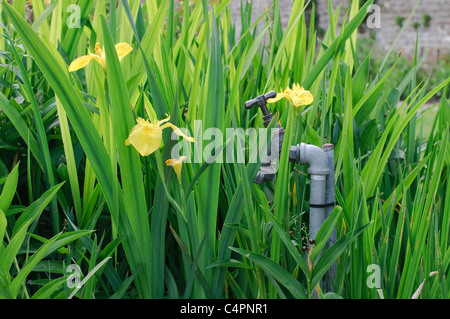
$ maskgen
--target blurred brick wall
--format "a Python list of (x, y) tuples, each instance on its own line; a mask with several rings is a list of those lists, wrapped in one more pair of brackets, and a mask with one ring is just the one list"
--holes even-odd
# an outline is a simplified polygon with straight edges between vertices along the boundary
[[(419, 32), (419, 55), (427, 53), (427, 63), (432, 64), (436, 63), (450, 54), (450, 0), (422, 0), (411, 21), (398, 41), (395, 47), (395, 51), (402, 51), (405, 56), (410, 57), (414, 56), (414, 52), (416, 39), (416, 29), (411, 25), (415, 22), (420, 23)], [(376, 33), (377, 47), (383, 49), (389, 48), (395, 40), (401, 28), (396, 23), (397, 17), (402, 17), (406, 19), (416, 4), (416, 0), (379, 0), (374, 2), (381, 7), (381, 29), (371, 29)], [(324, 30), (328, 28), (329, 21), (328, 14), (328, 0), (315, 0), (316, 10), (318, 17), (318, 27)], [(291, 12), (293, 0), (279, 0), (283, 27), (286, 27)], [(273, 0), (253, 0), (253, 20), (263, 14), (265, 5), (268, 7), (273, 3)], [(236, 22), (237, 34), (239, 34), (240, 28), (240, 0), (231, 0), (230, 7), (232, 14), (232, 19)], [(339, 4), (341, 5), (341, 21), (352, 0), (332, 0), (332, 5), (335, 11)], [(431, 18), (428, 27), (424, 26), (423, 19), (426, 14)], [(363, 26), (362, 30), (371, 31)], [(360, 0), (361, 5), (364, 1)], [(244, 2), (250, 0), (242, 0)]]
[[(268, 8), (273, 4), (273, 0), (253, 0), (252, 11), (252, 23), (258, 19), (265, 12), (266, 8)], [(293, 0), (279, 0), (281, 21), (283, 29), (285, 30), (290, 16), (293, 4)], [(236, 22), (236, 34), (238, 35), (240, 34), (241, 26), (240, 28), (241, 10), (240, 6), (241, 4), (241, 0), (231, 0), (230, 5), (232, 20)], [(243, 3), (250, 1), (248, 0), (242, 0)]]
[[(421, 55), (427, 51), (427, 61), (430, 63), (436, 63), (441, 59), (450, 54), (450, 0), (422, 0), (411, 20), (404, 32), (397, 42), (396, 49), (404, 52), (409, 57), (414, 56), (417, 31), (412, 24), (415, 22), (420, 24), (418, 31), (419, 40), (418, 45), (419, 54)], [(396, 23), (396, 17), (402, 17), (406, 20), (414, 8), (416, 1), (383, 0), (378, 2), (382, 8), (381, 15), (381, 27), (376, 34), (376, 38), (382, 47), (390, 46), (394, 41), (401, 29)], [(426, 15), (430, 17), (429, 26), (424, 26), (424, 18)]]
[[(404, 56), (411, 58), (414, 56), (417, 32), (413, 25), (415, 23), (421, 24), (418, 29), (419, 33), (418, 51), (419, 57), (426, 53), (426, 65), (435, 64), (440, 60), (448, 57), (450, 53), (450, 0), (422, 0), (415, 12), (412, 18), (394, 47), (396, 51), (402, 51)], [(417, 2), (416, 0), (379, 0), (375, 3), (381, 8), (381, 29), (372, 29), (375, 33), (378, 48), (387, 49), (392, 45), (400, 32), (401, 28), (396, 21), (402, 17), (405, 21), (413, 10)], [(316, 0), (317, 12), (319, 16), (319, 27), (326, 30), (329, 22), (328, 15), (328, 0)], [(334, 11), (341, 3), (341, 10), (340, 19), (342, 20), (344, 14), (350, 6), (350, 0), (332, 0)], [(429, 26), (424, 26), (424, 20), (425, 16), (429, 16)]]

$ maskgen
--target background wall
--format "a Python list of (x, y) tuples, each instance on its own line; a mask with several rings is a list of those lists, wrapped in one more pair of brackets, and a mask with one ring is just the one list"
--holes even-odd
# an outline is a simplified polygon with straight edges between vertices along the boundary
[[(427, 53), (426, 60), (427, 64), (435, 64), (441, 59), (447, 58), (450, 53), (450, 0), (422, 0), (411, 20), (404, 32), (397, 42), (395, 48), (396, 51), (402, 51), (405, 56), (410, 58), (414, 56), (414, 52), (416, 40), (416, 32), (415, 24), (419, 24), (419, 55)], [(379, 0), (375, 3), (381, 7), (381, 29), (373, 29), (361, 28), (361, 31), (366, 35), (371, 31), (375, 32), (377, 47), (381, 49), (386, 49), (390, 47), (395, 40), (401, 30), (400, 21), (402, 19), (406, 20), (416, 4), (416, 0)], [(328, 15), (328, 0), (315, 0), (316, 12), (318, 16), (318, 27), (326, 30), (329, 22)], [(286, 27), (292, 7), (293, 0), (279, 0), (283, 27)], [(272, 5), (273, 0), (253, 0), (254, 19), (260, 16), (264, 11), (264, 7)], [(232, 14), (236, 17), (236, 23), (239, 31), (240, 19), (240, 6), (241, 0), (231, 0), (230, 6)], [(341, 21), (352, 0), (332, 0), (332, 5), (335, 10), (341, 4)], [(429, 18), (428, 25), (424, 21)], [(361, 5), (364, 2), (360, 0)]]
[[(252, 22), (259, 18), (265, 11), (269, 7), (273, 4), (273, 0), (253, 0), (253, 5)], [(293, 4), (293, 0), (279, 0), (281, 21), (282, 25), (284, 29), (286, 28), (291, 12)], [(232, 17), (232, 21), (234, 15), (236, 22), (236, 33), (239, 34), (240, 26), (241, 13), (240, 8), (241, 0), (231, 0), (230, 5)], [(242, 0), (243, 4), (244, 3), (249, 0)]]

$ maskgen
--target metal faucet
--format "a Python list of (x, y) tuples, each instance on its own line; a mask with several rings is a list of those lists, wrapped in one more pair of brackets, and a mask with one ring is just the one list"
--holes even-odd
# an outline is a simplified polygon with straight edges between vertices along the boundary
[[(280, 155), (283, 143), (285, 131), (278, 123), (268, 149), (267, 155), (263, 161), (260, 169), (254, 182), (259, 185), (266, 181), (274, 181), (276, 177), (275, 176), (276, 169), (275, 165), (275, 161)], [(263, 114), (264, 126), (267, 128), (273, 118), (273, 114), (268, 111), (267, 104), (267, 100), (276, 97), (277, 93), (274, 91), (269, 92), (269, 93), (259, 96), (254, 99), (250, 100), (245, 103), (245, 108), (250, 109), (256, 106), (260, 108)], [(276, 151), (272, 155), (272, 144), (279, 146), (275, 149)]]

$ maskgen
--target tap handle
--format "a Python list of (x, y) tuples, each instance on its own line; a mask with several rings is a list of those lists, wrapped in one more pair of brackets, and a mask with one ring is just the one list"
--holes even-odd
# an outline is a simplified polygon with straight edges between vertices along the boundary
[(250, 100), (245, 103), (245, 107), (246, 109), (250, 109), (254, 107), (254, 106), (258, 106), (261, 110), (263, 114), (264, 123), (266, 127), (270, 122), (273, 116), (269, 111), (267, 107), (267, 100), (273, 98), (277, 95), (275, 91), (272, 91), (268, 93), (260, 96), (259, 96), (254, 99)]
[(263, 112), (263, 115), (268, 115), (269, 113), (266, 106), (267, 102), (268, 99), (275, 98), (277, 94), (273, 91), (270, 92), (264, 95), (259, 96), (254, 99), (250, 100), (245, 103), (245, 107), (246, 109), (250, 109), (254, 107), (255, 106), (257, 106), (261, 108)]

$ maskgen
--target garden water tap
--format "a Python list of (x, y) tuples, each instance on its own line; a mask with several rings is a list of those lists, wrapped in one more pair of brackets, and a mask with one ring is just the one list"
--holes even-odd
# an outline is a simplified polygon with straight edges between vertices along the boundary
[[(323, 223), (330, 208), (335, 206), (334, 199), (331, 199), (328, 193), (332, 192), (333, 185), (326, 185), (334, 182), (334, 175), (330, 172), (335, 169), (333, 165), (334, 151), (331, 160), (329, 155), (334, 146), (326, 144), (323, 148), (313, 145), (302, 143), (290, 147), (289, 157), (289, 161), (308, 166), (308, 172), (311, 177), (311, 186), (310, 211), (311, 215), (310, 222), (310, 238), (314, 239), (318, 231)], [(275, 181), (276, 162), (279, 158), (281, 153), (285, 131), (278, 123), (275, 132), (270, 143), (269, 149), (255, 180), (255, 184), (261, 184), (266, 181)], [(258, 97), (245, 103), (245, 108), (250, 109), (254, 106), (260, 107), (263, 113), (264, 124), (267, 128), (273, 116), (268, 110), (266, 104), (268, 98), (272, 98), (276, 96), (276, 92), (272, 92)], [(278, 146), (272, 151), (272, 145)], [(331, 174), (333, 179), (329, 179)]]
[[(269, 145), (268, 151), (266, 156), (261, 165), (260, 171), (259, 171), (255, 180), (255, 183), (259, 185), (266, 181), (275, 181), (275, 173), (277, 169), (275, 160), (279, 159), (281, 152), (285, 131), (278, 123), (277, 125), (274, 134)], [(273, 118), (273, 114), (268, 111), (267, 104), (267, 100), (276, 97), (276, 92), (272, 91), (264, 95), (259, 96), (254, 99), (247, 101), (245, 104), (246, 109), (250, 109), (256, 106), (260, 108), (263, 114), (264, 126), (267, 128)], [(276, 146), (275, 152), (272, 153), (272, 145)]]
[[(315, 145), (301, 143), (296, 145), (290, 146), (289, 153), (289, 161), (295, 163), (302, 165), (307, 165), (311, 180), (310, 187), (310, 211), (309, 232), (310, 242), (313, 246), (314, 242), (316, 236), (324, 222), (336, 205), (335, 201), (334, 156), (334, 145), (330, 144), (325, 145), (321, 148)], [(268, 152), (262, 163), (256, 178), (255, 183), (259, 185), (266, 181), (274, 181), (277, 169), (276, 162), (279, 158), (281, 153), (285, 131), (278, 123), (275, 132), (271, 140)], [(245, 103), (247, 109), (257, 106), (261, 108), (266, 129), (274, 116), (267, 110), (267, 99), (276, 97), (276, 92), (269, 92), (268, 94), (260, 96)], [(336, 270), (336, 266), (334, 263), (331, 267), (326, 280), (327, 290), (332, 292), (332, 287), (331, 282)], [(327, 248), (336, 242), (336, 233), (334, 229), (332, 236), (328, 240), (326, 244)], [(277, 146), (272, 154), (272, 145)]]

